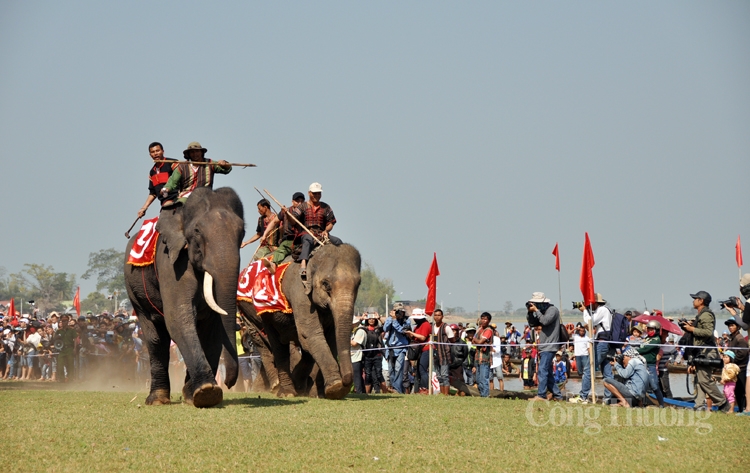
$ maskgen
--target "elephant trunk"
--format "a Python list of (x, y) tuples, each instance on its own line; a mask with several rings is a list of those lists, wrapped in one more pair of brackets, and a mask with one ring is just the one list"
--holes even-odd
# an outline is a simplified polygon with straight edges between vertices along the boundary
[(333, 301), (331, 305), (335, 324), (336, 342), (339, 365), (342, 382), (348, 387), (353, 384), (353, 370), (350, 353), (351, 349), (352, 320), (354, 311), (354, 298), (347, 296), (341, 296)]
[[(236, 296), (237, 276), (233, 276), (239, 273), (239, 260), (237, 263), (237, 272), (227, 271), (230, 277), (223, 277), (220, 279), (214, 279), (210, 276), (210, 272), (206, 271), (204, 275), (204, 290), (206, 286), (205, 281), (212, 280), (215, 291), (204, 291), (207, 303), (221, 318), (221, 323), (223, 328), (222, 343), (224, 350), (224, 365), (226, 369), (226, 375), (225, 384), (229, 388), (235, 385), (238, 377), (238, 357), (236, 349), (236, 315), (237, 311), (236, 302)], [(213, 303), (217, 307), (213, 307), (210, 299), (206, 294), (210, 292), (212, 300), (215, 296)]]

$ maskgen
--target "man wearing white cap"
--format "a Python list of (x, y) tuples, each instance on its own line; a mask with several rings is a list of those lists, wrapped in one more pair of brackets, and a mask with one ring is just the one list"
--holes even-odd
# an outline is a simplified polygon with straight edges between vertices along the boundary
[[(340, 239), (329, 234), (336, 222), (334, 214), (330, 206), (320, 200), (322, 195), (322, 185), (314, 181), (309, 188), (309, 201), (302, 203), (295, 208), (287, 209), (290, 215), (299, 220), (320, 240), (328, 239), (332, 243), (339, 246), (342, 242)], [(302, 238), (302, 247), (299, 259), (300, 259), (301, 273), (302, 279), (306, 281), (306, 264), (317, 241), (306, 231)]]

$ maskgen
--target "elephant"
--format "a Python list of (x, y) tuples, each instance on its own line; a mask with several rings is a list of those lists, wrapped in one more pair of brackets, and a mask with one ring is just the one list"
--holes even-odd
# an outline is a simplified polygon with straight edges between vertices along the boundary
[[(185, 361), (186, 373), (182, 394), (184, 401), (197, 407), (212, 407), (223, 401), (223, 391), (216, 383), (215, 378), (222, 350), (225, 350), (226, 385), (229, 389), (236, 383), (238, 375), (238, 360), (236, 348), (236, 289), (240, 266), (240, 246), (245, 230), (243, 205), (234, 190), (226, 187), (215, 190), (205, 187), (194, 190), (181, 209), (181, 219), (168, 220), (181, 222), (181, 248), (169, 248), (170, 243), (161, 233), (156, 243), (155, 262), (147, 266), (133, 266), (126, 263), (124, 269), (127, 291), (143, 332), (151, 363), (151, 385), (146, 405), (170, 404), (170, 385), (168, 373), (170, 339), (176, 343)], [(138, 235), (128, 242), (126, 253), (128, 255)]]
[[(307, 265), (307, 285), (301, 280), (299, 263), (293, 263), (286, 271), (281, 283), (282, 289), (292, 309), (292, 313), (266, 312), (258, 316), (253, 304), (240, 302), (240, 309), (252, 323), (265, 331), (278, 375), (278, 397), (284, 397), (309, 394), (315, 391), (311, 382), (311, 372), (315, 378), (318, 396), (330, 399), (341, 399), (349, 392), (353, 383), (353, 370), (350, 355), (350, 345), (354, 305), (360, 284), (361, 258), (359, 252), (349, 244), (327, 244), (317, 249)], [(294, 367), (294, 372), (290, 371), (290, 346), (292, 342), (301, 347), (301, 358)]]

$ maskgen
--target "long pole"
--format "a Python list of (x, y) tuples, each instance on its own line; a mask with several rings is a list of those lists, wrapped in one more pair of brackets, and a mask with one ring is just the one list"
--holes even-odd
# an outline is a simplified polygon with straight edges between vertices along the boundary
[[(317, 238), (309, 229), (296, 218), (287, 211), (286, 214), (290, 217), (315, 240), (321, 247), (324, 243)], [(283, 208), (283, 206), (270, 192), (265, 189), (263, 189), (279, 206)]]
[(588, 307), (590, 318), (588, 324), (589, 336), (590, 340), (589, 345), (589, 352), (591, 388), (591, 393), (593, 402), (596, 403), (595, 376), (595, 357), (593, 324), (592, 311), (593, 304)]
[(559, 269), (558, 272), (558, 283), (559, 299), (560, 307), (559, 305), (560, 313), (562, 316), (563, 307), (562, 303), (561, 288), (561, 277)]
[[(185, 161), (163, 160), (154, 160), (154, 163), (163, 163), (182, 164), (201, 165), (218, 164), (218, 161), (207, 162), (209, 161)], [(246, 167), (258, 167), (254, 164), (246, 163), (227, 163), (231, 166)]]
[(428, 380), (428, 392), (431, 396), (433, 393), (433, 386), (432, 382), (433, 370), (433, 351), (434, 329), (434, 320), (430, 322), (430, 327), (429, 348), (429, 357)]

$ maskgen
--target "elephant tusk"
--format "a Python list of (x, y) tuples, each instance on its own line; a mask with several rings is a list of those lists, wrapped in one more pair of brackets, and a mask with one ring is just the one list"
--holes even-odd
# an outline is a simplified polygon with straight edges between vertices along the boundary
[(214, 311), (224, 316), (228, 315), (227, 312), (217, 305), (213, 296), (213, 278), (209, 272), (205, 272), (204, 278), (204, 282), (203, 287), (204, 297), (209, 307)]

